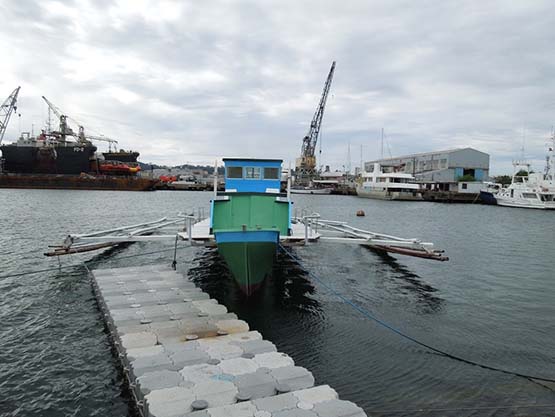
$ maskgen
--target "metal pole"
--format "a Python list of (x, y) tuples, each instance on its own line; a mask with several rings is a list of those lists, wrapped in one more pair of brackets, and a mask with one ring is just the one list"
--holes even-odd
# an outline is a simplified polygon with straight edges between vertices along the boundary
[(305, 229), (305, 245), (308, 244), (308, 221), (305, 217), (304, 221)]
[(175, 238), (174, 249), (174, 253), (172, 265), (173, 270), (176, 270), (176, 255), (177, 249), (178, 235), (176, 234)]
[(188, 239), (190, 244), (192, 244), (192, 219), (190, 218), (188, 218)]
[(289, 162), (288, 174), (287, 181), (287, 198), (289, 202), (291, 198), (291, 163)]
[(216, 158), (214, 168), (214, 188), (213, 193), (214, 191), (214, 197), (218, 196), (217, 195), (218, 177), (218, 171), (217, 173), (218, 166), (218, 162)]

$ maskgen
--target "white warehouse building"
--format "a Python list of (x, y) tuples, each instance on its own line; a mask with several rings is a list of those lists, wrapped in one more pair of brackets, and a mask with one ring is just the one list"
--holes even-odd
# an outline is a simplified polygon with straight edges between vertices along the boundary
[(489, 154), (468, 147), (464, 148), (415, 154), (391, 158), (365, 162), (364, 167), (366, 172), (372, 172), (375, 163), (379, 163), (383, 172), (403, 172), (411, 174), (421, 183), (434, 184), (434, 188), (446, 191), (456, 191), (459, 179), (464, 176), (471, 176), (477, 181), (487, 181), (489, 177)]

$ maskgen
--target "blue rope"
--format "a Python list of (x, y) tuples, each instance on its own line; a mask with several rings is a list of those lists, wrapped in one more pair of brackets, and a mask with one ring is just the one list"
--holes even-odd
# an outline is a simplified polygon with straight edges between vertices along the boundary
[[(503, 373), (528, 379), (534, 382), (539, 381), (555, 383), (555, 379), (534, 376), (491, 366), (472, 361), (449, 353), (429, 345), (410, 336), (373, 315), (367, 310), (345, 297), (305, 267), (299, 258), (280, 244), (280, 249), (292, 259), (296, 261), (299, 266), (305, 273), (318, 282), (329, 291), (337, 297), (357, 311), (362, 315), (404, 338), (414, 343), (441, 355), (461, 362), (486, 369)], [(540, 384), (548, 389), (552, 390), (550, 387)]]

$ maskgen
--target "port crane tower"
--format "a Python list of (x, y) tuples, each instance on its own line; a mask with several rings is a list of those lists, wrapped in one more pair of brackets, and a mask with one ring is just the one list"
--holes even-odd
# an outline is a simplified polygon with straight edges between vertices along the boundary
[(0, 144), (1, 144), (11, 116), (13, 111), (17, 111), (17, 98), (21, 87), (18, 86), (2, 104), (0, 108)]
[(78, 124), (78, 131), (77, 135), (68, 125), (67, 122), (68, 116), (66, 115), (57, 107), (44, 96), (42, 96), (43, 99), (47, 104), (50, 110), (59, 118), (60, 122), (60, 128), (59, 132), (48, 132), (48, 134), (58, 137), (63, 141), (65, 141), (66, 136), (72, 136), (76, 137), (79, 141), (83, 142), (88, 140), (109, 142), (110, 150), (112, 144), (116, 144), (119, 142), (117, 140), (109, 138), (103, 136), (85, 135), (85, 130), (83, 126), (73, 119), (72, 120)]
[(326, 80), (319, 104), (311, 122), (309, 129), (302, 142), (301, 155), (296, 161), (296, 175), (295, 182), (300, 185), (308, 185), (317, 174), (316, 167), (316, 160), (315, 151), (319, 136), (325, 108), (334, 73), (336, 63), (334, 60)]

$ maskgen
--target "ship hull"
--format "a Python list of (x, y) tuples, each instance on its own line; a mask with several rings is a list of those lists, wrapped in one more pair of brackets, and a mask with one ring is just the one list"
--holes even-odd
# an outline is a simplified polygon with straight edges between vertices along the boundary
[(0, 188), (37, 189), (62, 189), (85, 190), (103, 190), (126, 191), (148, 191), (153, 190), (157, 180), (137, 177), (125, 177), (78, 175), (58, 175), (36, 174), (0, 174)]
[(257, 291), (271, 274), (276, 256), (277, 244), (279, 237), (279, 233), (271, 231), (259, 231), (255, 232), (231, 232), (227, 233), (223, 232), (215, 234), (219, 253), (225, 260), (234, 278), (242, 292), (248, 296)]
[(358, 196), (364, 198), (384, 200), (411, 201), (419, 201), (423, 200), (422, 195), (419, 191), (409, 191), (379, 190), (373, 190), (361, 187), (357, 187), (356, 191)]
[(77, 174), (90, 171), (90, 160), (94, 155), (97, 148), (95, 146), (85, 145), (81, 146), (73, 145), (67, 146), (28, 146), (4, 145), (0, 147), (4, 161), (3, 168), (5, 172), (15, 173), (38, 174)]
[(126, 163), (137, 162), (137, 160), (140, 154), (137, 152), (104, 152), (103, 155), (106, 161), (107, 160), (111, 160), (118, 161)]

